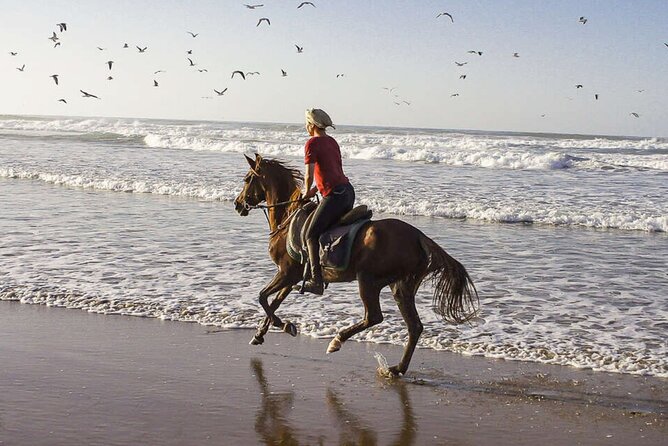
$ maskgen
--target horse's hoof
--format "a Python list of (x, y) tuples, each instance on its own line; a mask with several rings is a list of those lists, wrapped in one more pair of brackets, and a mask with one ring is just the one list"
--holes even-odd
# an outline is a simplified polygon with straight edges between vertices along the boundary
[(397, 367), (399, 366), (393, 366), (388, 369), (388, 371), (392, 377), (399, 377), (405, 374), (401, 370)]
[(263, 336), (261, 336), (255, 335), (249, 343), (251, 345), (259, 345), (263, 344), (264, 340)]
[(297, 327), (291, 322), (286, 322), (283, 326), (283, 330), (284, 332), (289, 334), (294, 337), (297, 335)]
[(341, 349), (342, 342), (338, 336), (336, 336), (330, 343), (327, 349), (327, 354), (329, 354), (337, 351)]

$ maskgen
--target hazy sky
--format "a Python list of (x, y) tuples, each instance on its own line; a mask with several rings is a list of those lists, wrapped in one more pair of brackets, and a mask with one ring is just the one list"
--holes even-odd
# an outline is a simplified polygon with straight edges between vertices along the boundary
[[(668, 0), (624, 1), (471, 0), (413, 1), (313, 0), (316, 8), (290, 0), (256, 0), (265, 6), (251, 11), (240, 1), (94, 1), (0, 1), (3, 25), (0, 29), (0, 114), (38, 114), (284, 122), (301, 123), (305, 107), (325, 108), (339, 124), (660, 136), (668, 136), (668, 45)], [(261, 75), (230, 79), (233, 70), (258, 71)], [(98, 95), (101, 99), (82, 99), (79, 89)], [(260, 17), (269, 17), (271, 24), (256, 25)], [(56, 30), (61, 46), (48, 39)], [(67, 22), (67, 31), (59, 33), (58, 22)], [(447, 16), (435, 17), (439, 12), (450, 12), (454, 23)], [(221, 98), (213, 90), (229, 89)], [(58, 73), (60, 85), (56, 86), (51, 76)], [(469, 50), (483, 51), (483, 56), (468, 54)], [(583, 15), (589, 20), (583, 25), (578, 20)], [(149, 47), (143, 54), (135, 46)], [(190, 68), (187, 56), (197, 64)], [(114, 60), (112, 71), (105, 63)], [(195, 39), (186, 32), (200, 33)], [(468, 63), (459, 68), (454, 61)], [(304, 47), (298, 55), (295, 45)], [(391, 94), (382, 87), (395, 88)]]

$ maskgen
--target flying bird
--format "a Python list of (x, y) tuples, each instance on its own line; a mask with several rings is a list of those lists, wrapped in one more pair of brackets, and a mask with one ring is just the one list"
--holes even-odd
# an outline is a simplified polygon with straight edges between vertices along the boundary
[(59, 76), (58, 74), (55, 74), (50, 76), (54, 81), (57, 86), (58, 84), (58, 76)]
[(458, 77), (461, 79), (466, 79), (467, 75), (465, 74), (461, 75)]
[(93, 94), (91, 94), (82, 90), (79, 91), (83, 94), (84, 99), (85, 98), (93, 98), (100, 99), (99, 97)]
[(263, 21), (266, 21), (269, 26), (270, 24), (270, 20), (267, 18), (260, 18), (256, 26), (256, 27), (260, 25)]
[(194, 66), (196, 65), (192, 60), (191, 58), (187, 58), (189, 62), (189, 66)]
[(59, 28), (61, 33), (65, 31), (67, 31), (67, 24), (63, 22), (64, 23), (58, 23), (57, 25)]
[(301, 2), (299, 6), (296, 8), (298, 9), (306, 5), (309, 5), (313, 7), (317, 7), (311, 2), (307, 2), (309, 1), (305, 2)]
[(52, 37), (47, 38), (55, 43), (58, 39), (59, 41), (59, 39), (55, 32), (54, 31)]
[(159, 73), (163, 73), (166, 71), (162, 70), (158, 70), (154, 72), (154, 75)]
[(303, 47), (301, 47), (295, 44), (296, 50), (297, 48), (297, 53), (303, 53)]
[(226, 88), (221, 91), (219, 91), (215, 89), (212, 90), (219, 96), (223, 96), (224, 94), (228, 89), (229, 88)]
[(58, 102), (62, 102), (66, 104), (67, 104), (67, 101), (63, 98), (59, 99), (58, 98)]
[(635, 90), (639, 93), (641, 93), (645, 91), (644, 89), (639, 89), (641, 90)]
[(337, 78), (342, 77), (344, 77), (345, 74), (343, 73), (338, 74), (336, 76)]
[(635, 112), (631, 112), (630, 115), (634, 116), (635, 118), (639, 118), (640, 116), (639, 114)]
[(410, 106), (411, 104), (411, 102), (404, 100), (401, 102), (405, 103), (405, 104)]
[(668, 47), (668, 43), (663, 42), (665, 43), (663, 44), (667, 47)]
[(23, 72), (25, 68), (25, 64), (23, 64), (22, 67), (18, 68), (17, 66), (17, 70), (21, 71), (22, 72)]
[(287, 77), (288, 73), (285, 70), (281, 69), (282, 75), (282, 77)]
[(236, 70), (232, 72), (231, 78), (234, 78), (234, 75), (238, 73), (239, 75), (240, 73), (241, 77), (245, 80), (246, 78), (244, 72), (239, 70)]
[(247, 4), (243, 5), (249, 9), (254, 9), (259, 8), (264, 6), (263, 4), (249, 5)]
[(260, 75), (260, 72), (255, 71), (253, 72), (245, 72), (246, 76), (259, 75)]
[(574, 86), (577, 88), (575, 89), (579, 89), (584, 87), (583, 86), (582, 84), (578, 84)]
[(18, 52), (15, 52), (11, 51), (8, 53), (12, 56), (14, 56), (18, 55)]
[(110, 60), (106, 62), (108, 64), (109, 68), (110, 71), (112, 68), (112, 64), (113, 66), (114, 61)]
[(452, 96), (450, 97), (454, 97), (459, 96), (459, 93), (455, 93), (450, 95)]
[(454, 20), (451, 14), (446, 12), (442, 12), (444, 13), (440, 13), (435, 17), (438, 18), (442, 16), (446, 16), (450, 18), (453, 24), (454, 22)]
[(112, 76), (108, 76), (107, 79), (109, 81), (113, 80), (114, 78)]
[(595, 95), (595, 100), (598, 100), (599, 98), (599, 94), (595, 94), (594, 97)]
[(467, 64), (469, 62), (464, 62), (462, 63), (455, 61), (455, 64), (460, 67), (461, 67)]
[(208, 72), (208, 70), (206, 69), (198, 69), (198, 72), (202, 73), (203, 72)]
[(129, 48), (129, 47), (128, 43), (124, 43), (123, 48)]
[(467, 52), (473, 54), (478, 54), (480, 57), (483, 53), (482, 51), (470, 50)]
[(520, 57), (518, 53), (516, 51), (514, 54), (513, 52), (513, 57), (519, 58)]
[(147, 47), (144, 47), (142, 48), (138, 46), (135, 47), (138, 49), (139, 53), (144, 53), (147, 49)]
[(586, 24), (588, 19), (586, 17), (582, 16), (579, 18), (579, 22), (583, 24), (583, 25)]
[(159, 86), (158, 82), (154, 79), (153, 81), (153, 85), (154, 87), (158, 87)]
[(187, 50), (187, 54), (191, 55), (193, 50)]
[(191, 35), (194, 39), (195, 38), (199, 35), (199, 33), (195, 33), (188, 31), (186, 32)]
[(61, 42), (55, 42), (54, 47), (55, 48), (61, 45)]
[(101, 51), (104, 51), (106, 49), (98, 46), (97, 49)]
[(383, 89), (388, 91), (388, 93), (394, 92), (393, 91), (397, 88), (395, 87), (382, 87)]

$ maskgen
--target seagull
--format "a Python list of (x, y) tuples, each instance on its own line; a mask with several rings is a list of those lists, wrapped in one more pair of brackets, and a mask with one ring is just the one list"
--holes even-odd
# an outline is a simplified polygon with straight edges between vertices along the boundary
[(543, 118), (547, 115), (545, 114), (541, 114), (540, 117)]
[(639, 114), (635, 112), (631, 112), (630, 115), (634, 116), (635, 118), (639, 118), (640, 116)]
[(106, 62), (108, 64), (109, 68), (110, 71), (112, 68), (112, 64), (113, 66), (114, 61), (110, 60)]
[(55, 48), (61, 45), (61, 42), (57, 42), (54, 44), (54, 48)]
[(301, 47), (295, 44), (296, 50), (297, 48), (297, 53), (303, 53), (303, 47)]
[(577, 88), (575, 89), (579, 89), (584, 87), (583, 86), (582, 84), (578, 84), (574, 86)]
[(219, 91), (215, 89), (212, 90), (219, 96), (223, 96), (224, 94), (228, 89), (228, 88), (223, 89), (225, 90)]
[(646, 90), (643, 89), (639, 90), (635, 90), (639, 93), (641, 93), (645, 91)]
[(315, 7), (316, 7), (312, 2), (308, 2), (308, 1), (306, 2), (301, 2), (299, 6), (296, 8), (298, 9), (305, 5), (309, 5)]
[(583, 25), (586, 24), (588, 19), (583, 16), (582, 15), (579, 19), (579, 22), (583, 24)]
[(665, 43), (663, 44), (667, 47), (668, 47), (668, 43), (663, 42)]
[(140, 48), (139, 46), (136, 46), (137, 50), (138, 48), (139, 53), (144, 53), (147, 49), (147, 47)]
[(404, 100), (401, 102), (405, 103), (405, 104), (410, 106), (411, 104), (411, 102)]
[(85, 98), (93, 98), (100, 99), (99, 97), (93, 94), (88, 93), (82, 90), (79, 91), (83, 94), (84, 99)]
[(59, 39), (54, 31), (52, 37), (47, 38), (55, 43), (58, 39), (59, 41)]
[(260, 72), (255, 71), (253, 72), (245, 72), (246, 76), (259, 75), (260, 75)]
[(260, 25), (263, 21), (266, 21), (269, 26), (270, 24), (270, 20), (267, 18), (260, 18), (256, 26), (256, 27)]
[(262, 4), (250, 5), (246, 4), (243, 6), (245, 6), (249, 9), (254, 9), (265, 6)]
[(518, 53), (516, 51), (514, 54), (513, 52), (513, 57), (519, 58), (520, 57)]
[(123, 48), (129, 48), (129, 45), (126, 43), (124, 43)]
[(399, 106), (402, 105), (398, 102), (394, 102), (395, 105)]
[(12, 56), (14, 56), (18, 55), (18, 52), (15, 52), (11, 51), (8, 53)]
[(101, 51), (104, 51), (106, 49), (98, 46), (97, 49)]
[(599, 94), (595, 94), (594, 97), (595, 95), (595, 100), (598, 100), (599, 98)]
[(482, 51), (470, 50), (467, 52), (473, 54), (478, 54), (480, 57), (483, 53)]
[(459, 93), (455, 93), (450, 95), (452, 96), (450, 97), (454, 97), (459, 96)]
[(112, 76), (108, 76), (107, 79), (109, 81), (113, 80), (114, 78)]
[(159, 73), (163, 73), (166, 71), (162, 70), (158, 70), (154, 72), (154, 75)]
[(287, 77), (288, 73), (285, 70), (281, 69), (282, 75), (282, 77)]
[(158, 87), (159, 86), (158, 82), (154, 79), (153, 81), (153, 85), (154, 87)]
[(456, 61), (455, 60), (455, 64), (460, 67), (461, 67), (467, 64), (468, 62), (461, 63)]
[(231, 78), (234, 78), (234, 75), (238, 73), (238, 74), (242, 75), (241, 76), (244, 80), (246, 79), (245, 76), (244, 72), (243, 72), (239, 70), (236, 70), (232, 72)]
[(196, 65), (192, 60), (191, 58), (187, 58), (189, 62), (189, 66), (194, 66)]
[(199, 35), (199, 33), (195, 33), (188, 31), (186, 32), (191, 35), (194, 39), (195, 38)]
[(22, 67), (18, 68), (17, 66), (17, 70), (21, 71), (22, 72), (23, 72), (25, 68), (25, 64), (23, 64)]
[(446, 12), (442, 12), (444, 13), (440, 13), (435, 17), (438, 18), (441, 16), (446, 16), (450, 18), (453, 24), (454, 22), (454, 20), (451, 14)]
[(59, 23), (56, 25), (60, 28), (60, 32), (67, 31), (67, 24), (63, 22), (64, 23)]
[(345, 74), (343, 73), (339, 74), (336, 75), (337, 78), (342, 77), (344, 77)]
[(206, 69), (198, 69), (198, 72), (202, 73), (203, 72), (208, 72), (208, 70)]
[(458, 77), (461, 79), (466, 79), (467, 75), (465, 74), (461, 75)]
[(62, 102), (66, 104), (67, 104), (67, 101), (63, 98), (59, 99), (58, 98), (58, 102)]
[(58, 76), (59, 76), (58, 74), (55, 74), (50, 76), (54, 81), (57, 86), (58, 84)]

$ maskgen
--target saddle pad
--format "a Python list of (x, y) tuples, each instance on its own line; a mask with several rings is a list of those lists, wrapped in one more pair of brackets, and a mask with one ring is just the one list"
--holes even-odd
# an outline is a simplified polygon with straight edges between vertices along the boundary
[(347, 270), (350, 261), (352, 250), (352, 246), (356, 236), (361, 227), (371, 220), (366, 218), (345, 226), (337, 226), (323, 233), (319, 239), (320, 245), (320, 257), (322, 268), (331, 268), (339, 271)]

